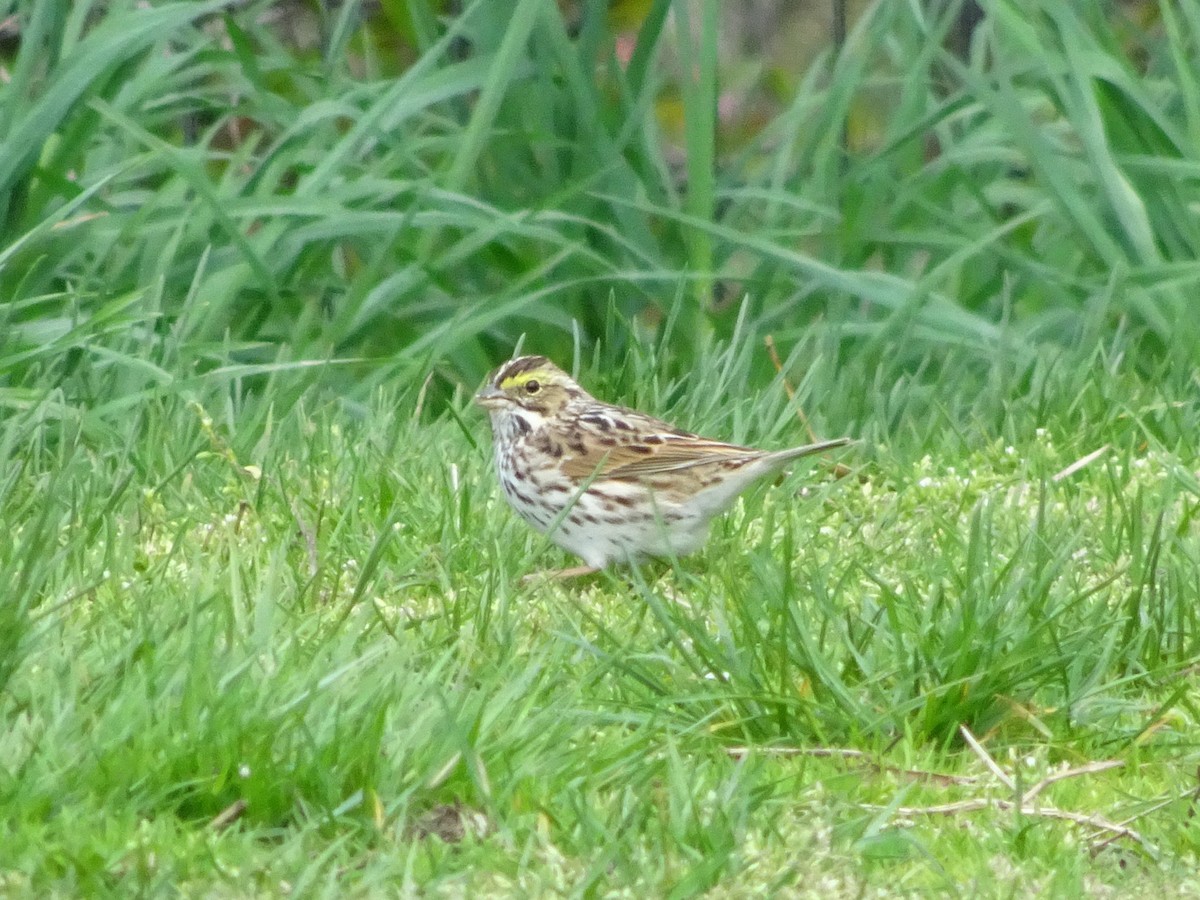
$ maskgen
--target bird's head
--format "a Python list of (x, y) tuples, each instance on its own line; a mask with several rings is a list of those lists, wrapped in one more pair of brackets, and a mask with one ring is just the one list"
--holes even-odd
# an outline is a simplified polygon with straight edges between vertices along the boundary
[(485, 385), (475, 396), (475, 402), (486, 409), (492, 416), (525, 412), (544, 418), (553, 418), (574, 400), (588, 397), (585, 391), (563, 371), (544, 356), (522, 356), (504, 363), (492, 373)]

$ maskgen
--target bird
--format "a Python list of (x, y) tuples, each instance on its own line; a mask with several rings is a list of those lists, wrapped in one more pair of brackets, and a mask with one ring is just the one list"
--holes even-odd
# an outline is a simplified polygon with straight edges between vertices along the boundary
[(729, 509), (740, 495), (754, 483), (781, 470), (796, 459), (852, 443), (843, 437), (772, 452), (701, 437), (641, 412), (597, 400), (546, 356), (525, 354), (495, 368), (473, 400), (489, 414), (496, 472), (504, 497), (520, 517), (559, 546), (582, 559), (586, 566), (563, 570), (562, 575), (578, 575), (603, 569), (615, 563), (636, 563), (647, 558), (678, 558), (696, 551), (706, 542), (711, 520)]

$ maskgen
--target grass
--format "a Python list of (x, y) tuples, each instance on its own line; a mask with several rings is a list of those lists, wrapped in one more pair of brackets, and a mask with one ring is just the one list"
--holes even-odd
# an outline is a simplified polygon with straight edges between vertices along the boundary
[[(216, 378), (198, 396), (147, 404), (107, 439), (59, 425), (37, 405), (9, 426), (1, 483), (9, 540), (0, 552), (9, 594), (0, 744), (6, 893), (331, 893), (759, 895), (770, 890), (827, 896), (964, 890), (986, 894), (1194, 890), (1197, 618), (1200, 551), (1194, 517), (1200, 498), (1188, 437), (1198, 423), (1193, 382), (1171, 371), (1149, 382), (1106, 357), (1034, 366), (1003, 403), (970, 359), (947, 367), (953, 393), (893, 387), (892, 373), (852, 359), (821, 358), (818, 342), (787, 362), (799, 403), (822, 434), (841, 433), (862, 409), (911, 404), (893, 427), (876, 417), (841, 479), (820, 463), (748, 498), (716, 527), (710, 546), (687, 560), (564, 584), (521, 576), (570, 562), (506, 510), (492, 480), (483, 420), (459, 398), (455, 418), (417, 413), (416, 395), (381, 392), (364, 408), (305, 399), (277, 419)], [(782, 385), (750, 374), (764, 350), (747, 336), (677, 383), (660, 379), (671, 354), (652, 345), (606, 383), (612, 395), (710, 432), (777, 445), (805, 439)], [(1051, 783), (1022, 812), (1011, 803), (1046, 775), (1106, 760), (1120, 765)], [(1134, 828), (1138, 838), (1050, 816), (1048, 808)], [(946, 403), (978, 401), (981, 418), (946, 427)], [(939, 805), (992, 804), (938, 814)]]
[(1094, 346), (1115, 331), (1137, 332), (1144, 346), (1129, 345), (1144, 372), (1166, 357), (1195, 366), (1200, 339), (1188, 313), (1200, 243), (1194, 219), (1200, 86), (1191, 57), (1200, 22), (1191, 6), (1142, 4), (1143, 24), (1051, 2), (996, 3), (964, 60), (941, 49), (956, 3), (936, 14), (915, 3), (882, 2), (860, 17), (841, 53), (794, 72), (745, 55), (726, 60), (721, 3), (649, 3), (627, 65), (618, 64), (602, 4), (587, 4), (573, 27), (550, 0), (470, 4), (449, 20), (438, 2), (384, 2), (374, 18), (353, 2), (330, 14), (295, 6), (296, 36), (281, 27), (278, 5), (178, 2), (151, 6), (122, 2), (17, 6), (18, 39), (0, 47), (12, 87), (0, 97), (8, 138), (0, 151), (0, 374), (4, 391), (60, 374), (46, 364), (70, 349), (81, 355), (112, 330), (138, 327), (175, 374), (235, 364), (343, 360), (339, 389), (350, 395), (441, 364), (453, 379), (476, 380), (526, 333), (557, 356), (605, 334), (611, 309), (654, 326), (673, 313), (696, 347), (731, 337), (744, 297), (752, 324), (789, 343), (821, 319), (843, 324), (845, 339), (868, 347), (904, 332), (914, 366), (930, 352), (992, 349), (1004, 321), (1014, 354), (1045, 344)]
[[(726, 47), (726, 3), (644, 3), (627, 61), (598, 2), (568, 23), (550, 0), (464, 4), (461, 16), (425, 1), (280, 7), (277, 3), (15, 3), (0, 31), (0, 528), (0, 894), (753, 896), (1194, 894), (1200, 586), (1196, 291), (1200, 17), (1193, 3), (1091, 9), (1053, 2), (992, 3), (964, 58), (942, 49), (955, 4), (878, 3), (858, 20), (841, 49), (794, 71)], [(566, 584), (523, 576), (574, 562), (516, 520), (497, 496), (483, 419), (467, 400), (487, 369), (521, 343), (574, 368), (593, 391), (719, 437), (780, 448), (818, 435), (859, 437), (840, 479), (823, 460), (745, 497), (697, 556)]]

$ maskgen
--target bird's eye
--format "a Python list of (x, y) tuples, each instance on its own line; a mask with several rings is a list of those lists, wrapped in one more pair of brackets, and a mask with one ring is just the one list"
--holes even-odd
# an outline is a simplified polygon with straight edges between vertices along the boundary
[(541, 384), (536, 380), (531, 380), (525, 383), (525, 388), (526, 392), (531, 395), (536, 393), (540, 390)]

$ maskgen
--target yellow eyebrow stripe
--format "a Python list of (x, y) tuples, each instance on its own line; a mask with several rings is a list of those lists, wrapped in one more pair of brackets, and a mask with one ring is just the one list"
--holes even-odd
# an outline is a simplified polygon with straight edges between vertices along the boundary
[(503, 379), (499, 386), (502, 391), (510, 388), (519, 387), (533, 379), (539, 374), (535, 371), (525, 371), (507, 377)]

